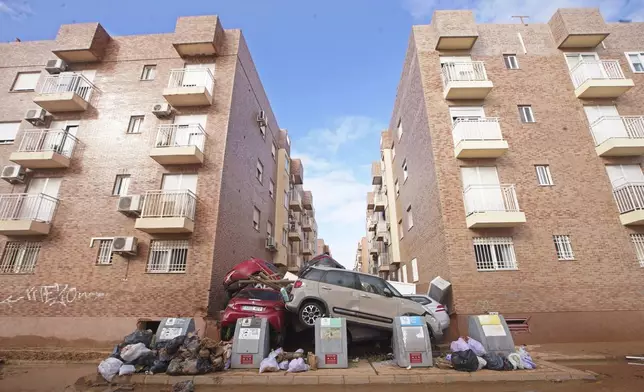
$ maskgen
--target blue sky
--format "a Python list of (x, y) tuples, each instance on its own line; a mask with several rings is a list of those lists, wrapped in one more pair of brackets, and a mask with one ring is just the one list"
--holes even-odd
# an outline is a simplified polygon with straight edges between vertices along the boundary
[(305, 166), (305, 187), (313, 191), (320, 235), (331, 246), (334, 257), (347, 266), (353, 265), (357, 243), (365, 231), (366, 192), (370, 189), (370, 162), (379, 159), (379, 134), (388, 124), (412, 24), (429, 23), (433, 9), (473, 8), (479, 22), (515, 23), (510, 15), (529, 15), (534, 22), (546, 22), (557, 7), (599, 6), (606, 19), (630, 18), (637, 21), (644, 20), (644, 0), (483, 0), (330, 0), (315, 2), (290, 0), (164, 1), (136, 0), (125, 1), (59, 0), (0, 0), (0, 41), (53, 39), (60, 24), (99, 21), (113, 36), (173, 32), (177, 16), (218, 14), (224, 27), (242, 29), (280, 126), (289, 130), (293, 144), (292, 156), (302, 158)]

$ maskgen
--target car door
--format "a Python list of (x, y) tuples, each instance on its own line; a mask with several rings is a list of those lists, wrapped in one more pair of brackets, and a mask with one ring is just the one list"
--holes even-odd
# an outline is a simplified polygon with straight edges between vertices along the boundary
[(390, 297), (385, 294), (386, 283), (383, 279), (376, 276), (358, 274), (360, 285), (360, 311), (359, 315), (363, 320), (363, 322), (376, 326), (391, 328), (394, 317), (398, 316), (400, 298), (394, 297)]
[(346, 317), (348, 321), (359, 321), (356, 315), (360, 308), (360, 292), (357, 288), (356, 274), (345, 270), (328, 270), (320, 281), (318, 295), (325, 303), (331, 316), (335, 316)]

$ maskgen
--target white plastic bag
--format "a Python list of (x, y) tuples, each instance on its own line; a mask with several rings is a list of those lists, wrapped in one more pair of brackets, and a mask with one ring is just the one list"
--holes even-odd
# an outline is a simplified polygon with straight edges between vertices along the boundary
[(521, 359), (520, 355), (516, 353), (512, 353), (507, 356), (508, 360), (512, 365), (514, 369), (515, 370), (524, 368)]
[(481, 343), (476, 340), (472, 338), (468, 337), (467, 342), (468, 347), (478, 356), (482, 356), (486, 354), (486, 351)]
[(141, 356), (150, 352), (151, 350), (146, 347), (143, 343), (138, 343), (136, 344), (128, 345), (123, 348), (120, 353), (120, 357), (122, 358), (124, 362), (133, 362)]
[(119, 374), (120, 376), (125, 375), (127, 375), (135, 373), (136, 370), (134, 365), (122, 365), (119, 370)]
[(304, 372), (309, 370), (309, 366), (305, 363), (303, 358), (294, 358), (289, 364), (287, 372), (294, 372), (292, 373), (300, 372)]
[(123, 362), (116, 358), (110, 357), (102, 361), (98, 366), (98, 371), (103, 377), (106, 381), (111, 382), (114, 377), (119, 371), (120, 367), (122, 366)]
[(487, 364), (487, 361), (484, 359), (478, 356), (477, 355), (478, 365), (478, 370), (480, 370), (484, 368)]
[(451, 343), (450, 348), (452, 352), (458, 352), (465, 351), (469, 349), (470, 349), (467, 343), (464, 339), (459, 337), (459, 339)]
[(520, 357), (520, 362), (524, 369), (535, 369), (536, 365), (524, 346), (523, 346), (519, 348), (518, 353)]
[(285, 360), (279, 363), (279, 369), (282, 370), (288, 370), (289, 366), (289, 361), (287, 360)]
[(283, 353), (283, 349), (280, 347), (275, 350), (271, 351), (268, 356), (268, 358), (276, 358), (279, 354)]
[(270, 372), (276, 372), (280, 370), (279, 365), (276, 359), (274, 358), (266, 357), (268, 358), (263, 359), (260, 364), (259, 373)]

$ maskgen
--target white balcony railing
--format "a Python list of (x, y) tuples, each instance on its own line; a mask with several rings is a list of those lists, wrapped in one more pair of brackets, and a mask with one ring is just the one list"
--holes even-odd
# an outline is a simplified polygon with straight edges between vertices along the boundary
[(55, 213), (58, 203), (58, 199), (42, 193), (36, 194), (4, 194), (0, 195), (0, 220), (29, 220), (50, 223)]
[(77, 143), (77, 138), (64, 130), (52, 129), (43, 129), (41, 130), (30, 130), (22, 132), (22, 138), (18, 147), (18, 152), (47, 152), (52, 151), (71, 159), (75, 147)]
[(290, 204), (296, 204), (301, 205), (302, 201), (302, 195), (300, 190), (296, 189), (291, 189), (288, 194)]
[(300, 222), (294, 221), (290, 222), (285, 225), (289, 233), (296, 233), (300, 234), (302, 230), (302, 228)]
[(386, 200), (384, 191), (378, 191), (380, 192), (375, 192), (374, 197), (374, 203), (377, 205), (385, 204)]
[(314, 247), (314, 242), (309, 240), (307, 240), (302, 243), (302, 250), (303, 254), (304, 252), (313, 253)]
[(612, 191), (619, 210), (620, 214), (631, 212), (636, 210), (640, 210), (644, 209), (644, 183), (627, 183), (617, 187)]
[(69, 92), (73, 92), (89, 103), (89, 101), (91, 94), (95, 87), (86, 77), (81, 74), (70, 73), (72, 74), (65, 73), (57, 75), (51, 75), (46, 77), (39, 91), (40, 94), (56, 94)]
[(167, 147), (180, 147), (195, 146), (203, 152), (205, 142), (206, 134), (200, 124), (190, 124), (186, 125), (172, 124), (166, 124), (158, 126), (157, 134), (154, 147), (160, 148)]
[(188, 218), (194, 221), (196, 206), (196, 196), (191, 190), (152, 190), (146, 192), (141, 214), (141, 218)]
[(478, 185), (468, 185), (464, 191), (464, 198), (467, 215), (480, 212), (519, 212), (520, 210), (516, 194), (515, 187), (513, 184), (500, 184)]
[(443, 86), (446, 87), (451, 81), (488, 81), (487, 75), (483, 61), (472, 61), (470, 62), (448, 62), (442, 64), (442, 76)]
[(487, 118), (469, 119), (459, 118), (454, 122), (452, 131), (454, 144), (456, 146), (459, 142), (471, 140), (474, 141), (497, 140), (503, 140), (498, 118)]
[(590, 124), (591, 131), (596, 147), (610, 138), (629, 138), (631, 139), (644, 138), (644, 116), (603, 116)]
[(205, 87), (211, 95), (212, 94), (214, 78), (212, 71), (206, 67), (201, 68), (189, 68), (171, 69), (168, 88), (193, 87)]
[(575, 88), (577, 88), (588, 80), (594, 79), (598, 80), (621, 79), (626, 79), (617, 60), (581, 60), (570, 71), (571, 77)]

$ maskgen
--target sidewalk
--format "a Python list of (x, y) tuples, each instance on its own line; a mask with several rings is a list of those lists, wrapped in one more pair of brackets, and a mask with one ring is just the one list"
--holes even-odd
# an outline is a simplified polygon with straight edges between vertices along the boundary
[(632, 342), (608, 342), (586, 343), (554, 343), (535, 345), (528, 345), (527, 348), (533, 358), (549, 361), (599, 360), (623, 359), (627, 355), (640, 355), (644, 354), (644, 341), (634, 341)]

